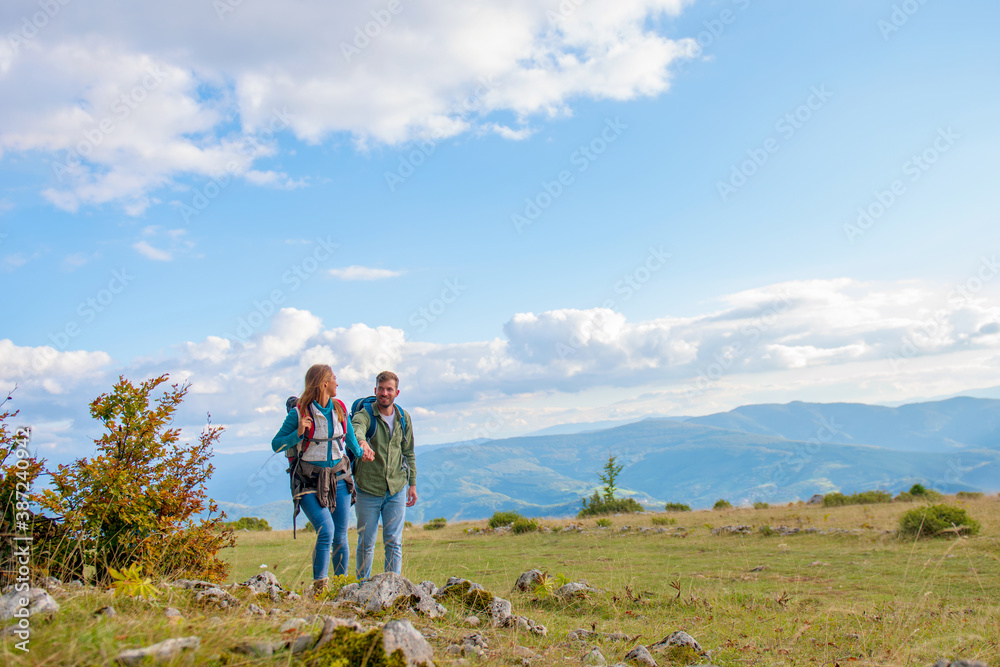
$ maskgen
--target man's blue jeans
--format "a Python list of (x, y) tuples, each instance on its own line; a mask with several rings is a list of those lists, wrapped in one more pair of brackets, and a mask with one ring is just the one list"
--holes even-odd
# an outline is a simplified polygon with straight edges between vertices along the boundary
[(359, 537), (356, 556), (357, 570), (357, 578), (361, 581), (367, 580), (371, 575), (373, 557), (377, 536), (377, 530), (380, 516), (383, 527), (382, 533), (385, 551), (385, 572), (401, 573), (402, 536), (404, 522), (407, 487), (397, 493), (391, 496), (388, 492), (383, 496), (369, 494), (357, 489), (356, 511)]
[(337, 482), (337, 500), (336, 509), (332, 512), (327, 508), (321, 507), (314, 493), (303, 496), (300, 503), (302, 509), (315, 529), (317, 538), (313, 556), (313, 579), (327, 578), (332, 550), (335, 575), (346, 575), (349, 563), (349, 550), (348, 533), (349, 511), (351, 504), (351, 495), (344, 480)]

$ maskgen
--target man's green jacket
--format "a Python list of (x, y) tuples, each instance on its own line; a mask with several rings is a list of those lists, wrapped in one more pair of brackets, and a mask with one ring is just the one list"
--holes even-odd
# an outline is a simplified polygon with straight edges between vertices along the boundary
[[(416, 486), (416, 472), (412, 423), (409, 413), (394, 405), (395, 415), (395, 427), (390, 438), (387, 424), (374, 405), (373, 408), (377, 424), (375, 432), (368, 444), (373, 449), (375, 456), (373, 461), (367, 462), (357, 459), (354, 478), (357, 488), (365, 493), (382, 496), (388, 493), (393, 496), (406, 486)], [(364, 439), (370, 423), (370, 418), (367, 410), (361, 409), (352, 418), (352, 426), (359, 442)], [(400, 426), (400, 412), (405, 416), (405, 434)]]

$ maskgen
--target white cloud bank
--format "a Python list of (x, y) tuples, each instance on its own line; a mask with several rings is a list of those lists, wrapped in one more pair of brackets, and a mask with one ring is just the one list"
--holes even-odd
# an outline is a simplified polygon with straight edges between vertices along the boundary
[[(612, 4), (533, 0), (394, 3), (391, 13), (385, 0), (344, 3), (289, 3), (279, 0), (149, 3), (109, 0), (53, 4), (54, 16), (35, 22), (40, 6), (33, 0), (9, 0), (0, 5), (0, 94), (0, 154), (38, 152), (52, 157), (52, 183), (42, 191), (52, 204), (67, 211), (112, 202), (137, 215), (156, 201), (152, 194), (182, 176), (239, 176), (254, 184), (286, 188), (302, 187), (306, 181), (253, 165), (279, 151), (271, 129), (287, 129), (298, 139), (315, 145), (346, 133), (359, 147), (375, 143), (394, 144), (429, 137), (440, 139), (475, 130), (519, 140), (529, 136), (528, 119), (570, 113), (570, 100), (582, 98), (625, 100), (660, 94), (669, 87), (672, 63), (695, 54), (695, 40), (668, 38), (655, 28), (660, 18), (677, 15), (690, 0), (620, 0)], [(519, 128), (488, 120), (495, 112), (518, 119)]]
[(341, 395), (349, 400), (371, 393), (375, 373), (390, 367), (402, 377), (400, 403), (419, 414), (422, 442), (508, 435), (559, 423), (664, 414), (700, 414), (753, 402), (802, 400), (895, 401), (994, 385), (1000, 363), (1000, 308), (971, 294), (912, 283), (870, 284), (845, 279), (789, 282), (729, 295), (718, 310), (692, 317), (630, 322), (621, 314), (601, 308), (516, 314), (503, 326), (503, 338), (448, 345), (407, 340), (404, 330), (360, 324), (328, 330), (312, 312), (287, 308), (274, 315), (269, 329), (244, 342), (218, 337), (178, 345), (164, 358), (135, 360), (125, 367), (115, 366), (104, 352), (58, 352), (50, 348), (25, 348), (0, 340), (0, 388), (18, 384), (26, 410), (46, 422), (66, 419), (65, 409), (82, 416), (86, 402), (108, 389), (118, 373), (137, 380), (169, 371), (174, 380), (190, 380), (193, 391), (184, 408), (194, 424), (210, 411), (215, 421), (232, 427), (223, 447), (266, 447), (278, 425), (286, 396), (300, 391), (303, 374), (312, 363), (330, 363), (339, 377)]

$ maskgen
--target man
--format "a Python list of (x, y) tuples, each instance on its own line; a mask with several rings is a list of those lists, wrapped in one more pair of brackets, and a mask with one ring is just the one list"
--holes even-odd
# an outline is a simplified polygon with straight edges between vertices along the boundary
[(382, 371), (376, 378), (374, 418), (377, 426), (370, 442), (365, 439), (372, 417), (366, 409), (358, 410), (352, 418), (352, 424), (361, 449), (369, 447), (374, 451), (374, 460), (369, 462), (358, 460), (355, 475), (357, 524), (359, 534), (356, 560), (358, 580), (363, 581), (370, 578), (378, 524), (381, 517), (385, 555), (385, 570), (401, 574), (402, 537), (405, 507), (412, 507), (417, 501), (414, 442), (410, 415), (396, 406), (394, 402), (399, 393), (397, 375), (389, 371)]

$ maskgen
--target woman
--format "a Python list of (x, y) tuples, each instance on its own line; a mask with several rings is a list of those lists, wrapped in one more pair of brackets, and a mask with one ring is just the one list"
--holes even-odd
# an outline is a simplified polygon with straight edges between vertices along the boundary
[(336, 399), (337, 380), (330, 366), (316, 363), (305, 374), (305, 387), (294, 408), (289, 411), (280, 429), (272, 441), (272, 449), (276, 452), (290, 451), (298, 447), (299, 457), (291, 458), (293, 499), (297, 501), (316, 530), (317, 540), (313, 555), (313, 592), (316, 596), (326, 587), (332, 551), (335, 575), (347, 574), (350, 551), (347, 536), (350, 505), (354, 503), (355, 494), (350, 463), (346, 455), (346, 448), (367, 462), (375, 457), (367, 442), (363, 449), (359, 446), (342, 402)]

